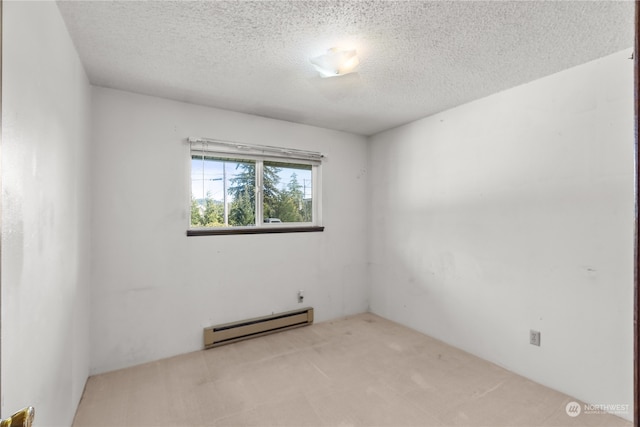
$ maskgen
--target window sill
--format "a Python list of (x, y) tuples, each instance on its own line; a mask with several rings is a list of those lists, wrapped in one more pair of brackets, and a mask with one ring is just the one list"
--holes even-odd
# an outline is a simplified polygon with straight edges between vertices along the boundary
[(192, 229), (187, 230), (186, 235), (189, 236), (201, 236), (224, 235), (260, 234), (287, 233), (312, 232), (320, 232), (324, 231), (324, 226), (302, 226), (282, 227), (284, 226), (270, 227), (266, 227), (229, 228)]

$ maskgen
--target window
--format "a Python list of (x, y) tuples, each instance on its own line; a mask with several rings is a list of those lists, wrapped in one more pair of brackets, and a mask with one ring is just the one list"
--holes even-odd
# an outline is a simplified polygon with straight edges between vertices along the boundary
[(246, 234), (312, 231), (322, 231), (320, 216), (320, 153), (272, 147), (257, 146), (198, 138), (190, 138), (191, 191), (189, 235)]

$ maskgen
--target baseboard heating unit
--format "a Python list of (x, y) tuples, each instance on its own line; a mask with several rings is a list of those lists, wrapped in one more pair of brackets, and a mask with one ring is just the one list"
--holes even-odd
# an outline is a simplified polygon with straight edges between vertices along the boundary
[(308, 307), (302, 309), (250, 319), (204, 328), (204, 344), (205, 348), (210, 348), (243, 340), (295, 328), (309, 325), (313, 323), (313, 308)]

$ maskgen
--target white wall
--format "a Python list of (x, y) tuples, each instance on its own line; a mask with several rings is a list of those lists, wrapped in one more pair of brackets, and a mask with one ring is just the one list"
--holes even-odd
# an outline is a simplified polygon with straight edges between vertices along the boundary
[[(367, 235), (366, 231), (367, 147), (365, 138), (345, 133), (101, 88), (93, 88), (93, 131), (95, 142), (92, 162), (93, 226), (92, 265), (91, 373), (96, 373), (153, 360), (202, 348), (202, 327), (313, 305), (317, 322), (367, 310), (366, 256)], [(200, 136), (251, 143), (321, 151), (328, 156), (323, 168), (323, 215), (325, 231), (312, 233), (186, 237), (189, 213), (189, 149), (184, 139), (190, 136)], [(306, 291), (305, 305), (298, 305), (296, 295), (299, 288)]]
[(2, 339), (1, 410), (3, 418), (28, 405), (36, 407), (36, 425), (70, 425), (83, 390), (89, 367), (88, 329), (89, 309), (89, 231), (88, 158), (90, 87), (55, 2), (22, 2), (4, 1), (3, 5), (2, 206), (2, 304), (1, 333)]
[[(633, 61), (628, 59), (632, 51), (625, 51), (376, 135), (372, 139), (370, 163), (371, 191), (372, 276), (371, 311), (419, 330), (565, 393), (591, 403), (632, 403), (633, 316), (634, 152), (633, 100)], [(529, 329), (541, 330), (541, 348), (528, 344)], [(632, 419), (633, 405), (625, 418)]]

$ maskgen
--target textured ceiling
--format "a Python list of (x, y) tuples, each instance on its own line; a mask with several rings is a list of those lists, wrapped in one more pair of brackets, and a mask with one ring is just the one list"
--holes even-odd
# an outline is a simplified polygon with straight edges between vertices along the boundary
[[(634, 2), (507, 1), (503, 2), (423, 1), (266, 1), (250, 2), (228, 1), (177, 2), (163, 1), (61, 1), (57, 2), (92, 84), (356, 133), (369, 135), (633, 46), (634, 24)], [(356, 74), (321, 80), (308, 60), (334, 46), (357, 49), (361, 61)]]

